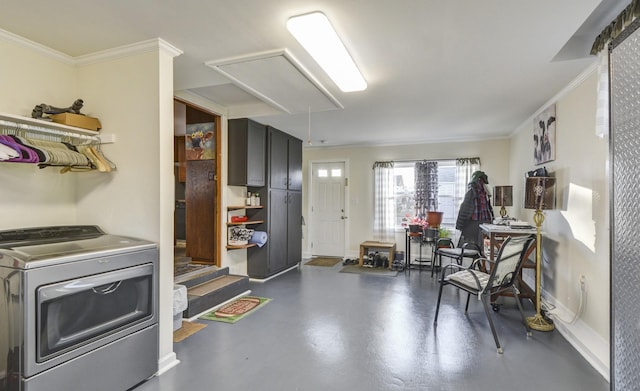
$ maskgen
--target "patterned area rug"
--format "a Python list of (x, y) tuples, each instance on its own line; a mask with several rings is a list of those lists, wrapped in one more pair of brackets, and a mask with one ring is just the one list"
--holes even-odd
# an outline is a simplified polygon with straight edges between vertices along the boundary
[(305, 263), (305, 265), (316, 266), (320, 266), (331, 267), (342, 261), (342, 258), (336, 257), (316, 257), (318, 258), (314, 258), (309, 261)]
[(342, 273), (364, 274), (373, 275), (385, 276), (389, 277), (393, 277), (397, 276), (398, 272), (397, 270), (390, 270), (386, 268), (378, 267), (379, 268), (362, 267), (358, 265), (346, 265), (339, 271)]
[(216, 321), (228, 323), (234, 323), (257, 310), (269, 302), (271, 299), (262, 297), (250, 296), (244, 296), (224, 305), (223, 306), (200, 317), (200, 319)]

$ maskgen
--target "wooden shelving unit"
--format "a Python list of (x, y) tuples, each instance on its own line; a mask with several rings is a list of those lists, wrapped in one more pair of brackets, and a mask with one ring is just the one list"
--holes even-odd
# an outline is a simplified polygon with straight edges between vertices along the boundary
[[(244, 205), (233, 205), (227, 207), (227, 211), (244, 210), (250, 210), (261, 209), (265, 207), (261, 205), (252, 206)], [(235, 222), (226, 222), (227, 226), (238, 226), (255, 225), (264, 223), (264, 220), (247, 220), (249, 221)], [(245, 244), (243, 245), (227, 245), (226, 250), (244, 249), (257, 246), (254, 244)]]

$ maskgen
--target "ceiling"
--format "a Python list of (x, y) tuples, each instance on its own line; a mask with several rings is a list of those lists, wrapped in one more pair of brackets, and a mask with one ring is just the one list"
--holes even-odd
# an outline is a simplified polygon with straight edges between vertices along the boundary
[[(0, 28), (74, 57), (160, 37), (184, 52), (174, 60), (174, 87), (176, 91), (187, 91), (227, 108), (230, 117), (249, 117), (297, 136), (313, 147), (344, 145), (372, 145), (474, 140), (507, 137), (596, 60), (589, 53), (593, 39), (631, 1), (627, 0), (482, 0), (173, 0), (45, 1), (3, 0)], [(288, 32), (285, 25), (289, 17), (318, 10), (325, 12), (369, 84), (364, 92), (342, 93)]]

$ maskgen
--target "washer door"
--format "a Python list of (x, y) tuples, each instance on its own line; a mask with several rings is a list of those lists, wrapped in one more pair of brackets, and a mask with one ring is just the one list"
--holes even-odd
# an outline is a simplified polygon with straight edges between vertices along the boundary
[(147, 264), (42, 286), (37, 289), (37, 326), (38, 333), (36, 362), (41, 363), (89, 342), (103, 338), (125, 328), (144, 321), (153, 316), (153, 264)]

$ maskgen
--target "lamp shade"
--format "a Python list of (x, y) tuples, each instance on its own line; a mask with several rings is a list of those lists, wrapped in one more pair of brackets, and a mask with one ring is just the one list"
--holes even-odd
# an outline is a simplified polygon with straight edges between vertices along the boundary
[(513, 186), (494, 186), (494, 206), (513, 206)]
[(527, 177), (525, 185), (525, 198), (524, 207), (527, 209), (555, 209), (555, 190), (556, 178), (552, 177)]

